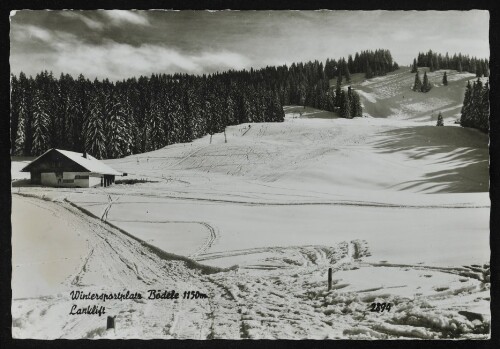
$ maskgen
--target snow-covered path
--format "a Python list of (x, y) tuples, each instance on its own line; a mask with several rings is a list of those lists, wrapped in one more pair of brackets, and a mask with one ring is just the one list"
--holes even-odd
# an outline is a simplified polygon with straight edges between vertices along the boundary
[[(65, 202), (53, 203), (33, 198), (29, 198), (14, 195), (15, 205), (35, 205), (32, 212), (50, 210), (54, 215), (46, 215), (44, 220), (48, 224), (58, 224), (57, 218), (64, 218), (64, 222), (70, 222), (73, 230), (85, 227), (88, 251), (84, 261), (77, 270), (57, 269), (61, 279), (56, 281), (58, 287), (52, 287), (51, 292), (36, 293), (36, 289), (27, 297), (18, 297), (19, 289), (15, 288), (12, 307), (13, 321), (13, 335), (18, 338), (80, 338), (113, 337), (115, 333), (105, 332), (106, 316), (69, 315), (73, 304), (86, 307), (90, 301), (72, 301), (70, 295), (71, 291), (103, 293), (132, 292), (141, 292), (145, 297), (149, 289), (174, 290), (181, 292), (195, 289), (211, 296), (207, 299), (160, 301), (162, 300), (109, 300), (102, 303), (108, 309), (105, 314), (115, 316), (119, 328), (118, 337), (155, 338), (204, 338), (212, 336), (213, 321), (217, 319), (231, 319), (235, 307), (220, 297), (222, 293), (214, 283), (210, 282), (203, 270), (191, 267), (182, 261), (168, 259), (155, 253), (151, 249), (99, 220), (85, 214)], [(18, 236), (28, 233), (36, 233), (36, 229), (26, 229), (16, 224), (13, 233)], [(51, 244), (50, 252), (57, 253), (61, 248), (48, 239), (44, 247), (48, 250)], [(238, 337), (237, 333), (231, 333), (231, 326), (225, 326), (223, 335), (231, 338)], [(18, 240), (13, 240), (13, 251), (20, 250)], [(62, 232), (54, 230), (55, 235), (72, 234), (72, 231)], [(36, 287), (39, 279), (34, 279), (31, 285)], [(218, 299), (217, 304), (213, 304), (214, 299)]]

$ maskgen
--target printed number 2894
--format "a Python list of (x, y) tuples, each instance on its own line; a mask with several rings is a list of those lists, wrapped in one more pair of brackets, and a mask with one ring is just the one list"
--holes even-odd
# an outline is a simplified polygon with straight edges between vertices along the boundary
[(377, 312), (390, 311), (392, 305), (390, 304), (392, 303), (373, 303), (369, 306), (371, 307), (370, 311), (373, 312)]

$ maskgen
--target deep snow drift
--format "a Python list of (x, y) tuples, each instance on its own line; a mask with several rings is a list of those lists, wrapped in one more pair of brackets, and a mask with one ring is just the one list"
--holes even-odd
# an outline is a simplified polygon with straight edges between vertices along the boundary
[[(81, 262), (62, 268), (52, 292), (37, 292), (26, 299), (15, 291), (13, 295), (13, 334), (17, 337), (58, 338), (488, 338), (489, 334), (489, 258), (488, 137), (476, 131), (453, 126), (437, 128), (428, 111), (459, 105), (463, 96), (443, 89), (459, 89), (469, 75), (448, 73), (450, 86), (437, 86), (426, 95), (411, 92), (405, 84), (414, 75), (402, 70), (358, 84), (367, 115), (375, 116), (374, 108), (391, 110), (400, 105), (390, 118), (339, 119), (332, 113), (294, 106), (285, 107), (286, 122), (228, 126), (226, 144), (222, 133), (186, 144), (176, 144), (153, 152), (105, 161), (114, 168), (127, 173), (129, 179), (145, 179), (151, 182), (130, 185), (118, 184), (107, 188), (73, 189), (30, 187), (14, 187), (13, 248), (21, 256), (22, 241), (30, 241), (37, 233), (15, 221), (29, 209), (44, 223), (39, 227), (59, 225), (62, 217), (75, 227), (66, 238), (77, 247), (79, 237), (87, 242), (76, 254)], [(68, 291), (75, 289), (116, 292), (130, 288), (145, 292), (150, 288), (196, 290), (208, 294), (208, 299), (176, 301), (112, 302), (106, 305), (118, 324), (115, 332), (106, 331), (104, 318), (67, 316), (72, 303)], [(371, 303), (392, 303), (390, 312), (369, 312)], [(327, 290), (327, 268), (334, 268), (332, 291)], [(151, 250), (147, 244), (190, 260)], [(408, 107), (425, 100), (426, 108)], [(406, 103), (394, 102), (404, 92)], [(52, 214), (42, 214), (36, 210), (51, 210)], [(56, 247), (46, 238), (46, 248)], [(46, 201), (20, 195), (44, 197)], [(444, 105), (442, 94), (451, 100)]]

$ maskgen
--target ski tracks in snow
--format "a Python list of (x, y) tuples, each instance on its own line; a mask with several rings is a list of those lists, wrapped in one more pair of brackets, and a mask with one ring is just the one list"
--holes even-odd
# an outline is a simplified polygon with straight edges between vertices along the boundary
[(129, 220), (113, 219), (112, 222), (121, 223), (140, 223), (138, 222), (147, 223), (174, 224), (198, 224), (204, 227), (208, 231), (207, 237), (201, 246), (193, 253), (188, 256), (189, 258), (193, 258), (197, 260), (197, 256), (204, 253), (209, 250), (220, 237), (220, 230), (213, 224), (202, 221), (196, 221), (174, 220), (150, 220), (146, 221), (136, 220)]
[(101, 218), (102, 221), (107, 221), (108, 214), (110, 209), (111, 209), (112, 204), (118, 200), (119, 198), (120, 197), (116, 197), (115, 199), (112, 198), (110, 194), (106, 193), (108, 201), (107, 205), (103, 211)]
[[(470, 309), (460, 301), (465, 299), (473, 305), (486, 301), (489, 287), (489, 266), (472, 265), (459, 268), (435, 268), (423, 265), (404, 265), (385, 263), (367, 263), (363, 259), (371, 254), (365, 241), (355, 240), (330, 246), (309, 246), (267, 247), (216, 253), (204, 253), (207, 249), (199, 248), (196, 260), (243, 257), (244, 262), (239, 269), (203, 275), (199, 269), (188, 268), (184, 261), (163, 259), (146, 246), (131, 238), (99, 219), (90, 217), (66, 203), (59, 204), (47, 203), (58, 214), (72, 214), (68, 219), (87, 226), (89, 233), (89, 255), (82, 263), (81, 270), (68, 279), (68, 292), (47, 297), (13, 301), (13, 333), (16, 337), (55, 338), (188, 338), (196, 339), (225, 338), (288, 338), (292, 339), (311, 338), (483, 338), (489, 331), (489, 318)], [(115, 315), (118, 326), (116, 334), (105, 331), (105, 319), (85, 316), (67, 316), (68, 311), (75, 302), (70, 299), (69, 290), (76, 289), (88, 292), (142, 291), (145, 296), (148, 289), (176, 290), (180, 293), (196, 289), (208, 295), (208, 299), (167, 301), (131, 300), (123, 302), (107, 301), (108, 314)], [(439, 281), (441, 273), (451, 274), (457, 281), (451, 286), (434, 286), (435, 292), (410, 299), (393, 293), (388, 289), (403, 289), (409, 285), (384, 286), (358, 290), (339, 274), (355, 272), (371, 273), (392, 268), (396, 272), (421, 273), (423, 280)], [(368, 306), (373, 302), (389, 302), (394, 305), (390, 313), (369, 313)], [(333, 268), (334, 274), (332, 289), (327, 291), (327, 268)], [(203, 246), (209, 246), (216, 238), (216, 229), (206, 223), (211, 235)], [(360, 277), (351, 278), (355, 283)]]

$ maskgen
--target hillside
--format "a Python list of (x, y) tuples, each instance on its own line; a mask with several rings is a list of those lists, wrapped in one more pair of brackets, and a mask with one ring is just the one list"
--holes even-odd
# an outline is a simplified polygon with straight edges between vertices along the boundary
[(431, 72), (426, 68), (419, 68), (421, 80), (425, 70), (433, 88), (427, 93), (416, 92), (412, 91), (415, 75), (410, 68), (404, 67), (390, 73), (383, 77), (377, 77), (359, 82), (354, 81), (353, 86), (362, 97), (364, 109), (363, 113), (368, 116), (390, 118), (409, 119), (435, 125), (438, 113), (442, 113), (446, 125), (453, 124), (455, 120), (460, 119), (460, 112), (463, 101), (467, 80), (474, 80), (476, 75), (469, 73), (459, 73), (453, 70), (446, 70), (448, 78), (448, 85), (444, 86), (441, 81), (445, 70), (439, 70)]
[[(488, 136), (476, 130), (454, 126), (436, 127), (432, 112), (442, 111), (449, 126), (458, 112), (468, 74), (449, 73), (449, 87), (439, 86), (441, 71), (430, 74), (434, 88), (427, 94), (411, 92), (414, 75), (403, 68), (391, 74), (352, 84), (360, 93), (367, 117), (348, 120), (329, 112), (296, 106), (285, 106), (285, 122), (243, 124), (226, 128), (227, 144), (222, 133), (204, 137), (189, 143), (175, 144), (150, 152), (105, 162), (128, 176), (122, 179), (145, 179), (147, 183), (119, 184), (105, 188), (75, 189), (29, 187), (15, 188), (15, 192), (57, 202), (68, 210), (76, 227), (89, 226), (89, 251), (82, 270), (67, 277), (85, 290), (110, 289), (114, 284), (133, 285), (135, 289), (191, 287), (211, 295), (207, 301), (160, 303), (149, 306), (135, 302), (111, 304), (119, 326), (115, 334), (102, 330), (102, 325), (85, 318), (69, 321), (53, 316), (52, 309), (61, 304), (72, 304), (65, 293), (51, 298), (47, 313), (54, 318), (52, 330), (30, 329), (40, 338), (64, 338), (79, 335), (89, 338), (350, 338), (487, 338), (489, 331), (489, 257)], [(13, 303), (14, 332), (21, 337), (30, 333), (29, 323), (39, 316), (37, 301), (17, 299)], [(391, 302), (391, 312), (373, 313), (368, 310), (372, 302)], [(327, 270), (331, 267), (334, 271), (334, 287), (326, 290)], [(144, 247), (146, 242), (163, 251), (163, 260)], [(31, 198), (16, 205), (35, 205), (37, 200)], [(217, 273), (205, 275), (209, 269), (236, 266), (230, 269), (216, 269)], [(44, 240), (46, 250), (55, 247)], [(121, 234), (118, 228), (139, 240)], [(77, 335), (67, 328), (79, 328)], [(89, 217), (74, 207), (84, 209)]]

